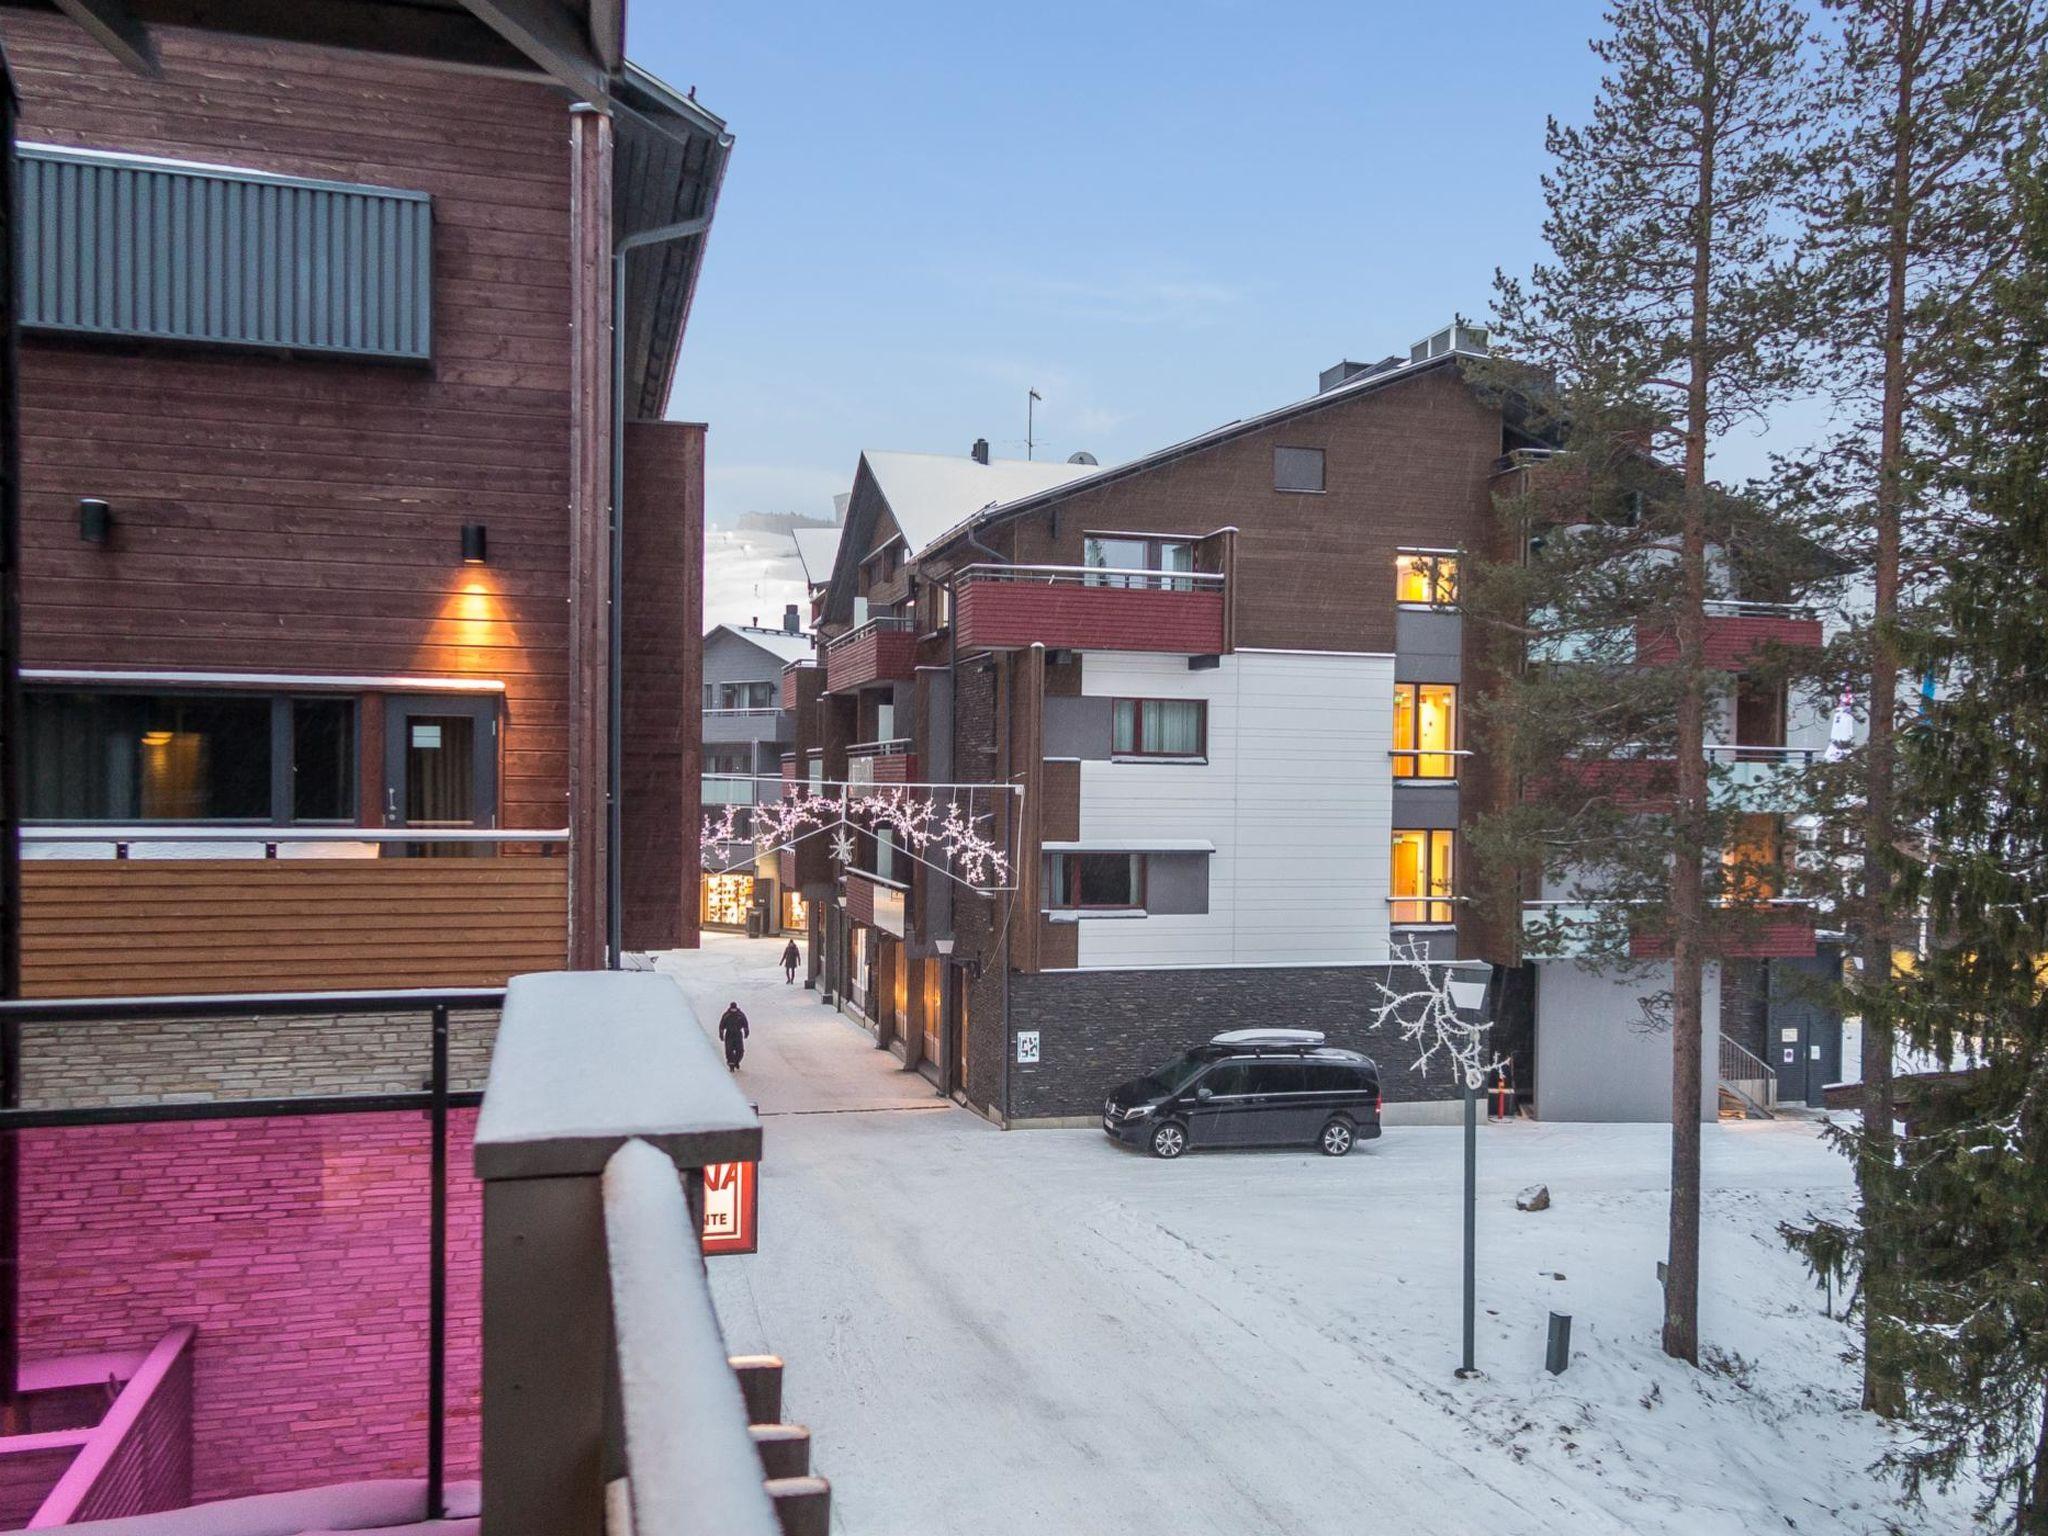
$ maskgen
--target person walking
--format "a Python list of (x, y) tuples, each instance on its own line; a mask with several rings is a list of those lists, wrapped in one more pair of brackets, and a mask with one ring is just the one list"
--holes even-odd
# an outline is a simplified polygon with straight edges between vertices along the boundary
[(793, 984), (796, 972), (801, 960), (801, 954), (795, 941), (791, 938), (783, 952), (781, 962), (786, 974), (786, 984)]
[(736, 1001), (732, 1001), (721, 1017), (718, 1028), (719, 1037), (723, 1043), (729, 1071), (736, 1072), (744, 1054), (744, 1041), (749, 1032), (748, 1020)]

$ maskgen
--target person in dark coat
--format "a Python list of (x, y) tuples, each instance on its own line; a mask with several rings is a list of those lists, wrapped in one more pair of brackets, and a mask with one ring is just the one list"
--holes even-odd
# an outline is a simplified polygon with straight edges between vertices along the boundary
[(793, 984), (796, 972), (801, 960), (801, 955), (796, 942), (792, 938), (786, 946), (782, 956), (781, 962), (786, 974), (786, 984)]
[(718, 1032), (724, 1047), (729, 1070), (736, 1071), (744, 1055), (744, 1041), (749, 1032), (748, 1020), (735, 1000), (730, 1004), (720, 1019)]

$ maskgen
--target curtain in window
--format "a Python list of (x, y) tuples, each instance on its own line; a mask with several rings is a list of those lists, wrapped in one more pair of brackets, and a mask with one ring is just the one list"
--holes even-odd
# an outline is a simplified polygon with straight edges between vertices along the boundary
[(1199, 706), (1195, 701), (1147, 700), (1143, 702), (1142, 732), (1146, 751), (1159, 754), (1189, 756), (1197, 755), (1200, 749)]

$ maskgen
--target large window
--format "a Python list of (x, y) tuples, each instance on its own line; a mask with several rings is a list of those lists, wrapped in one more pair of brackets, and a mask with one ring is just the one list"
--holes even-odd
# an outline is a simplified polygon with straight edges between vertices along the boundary
[(1396, 779), (1447, 779), (1456, 777), (1456, 727), (1457, 687), (1450, 684), (1396, 683), (1394, 696), (1393, 769)]
[(734, 682), (705, 683), (703, 687), (704, 709), (709, 710), (770, 709), (778, 707), (778, 685), (772, 681), (743, 681)]
[(1144, 858), (1140, 854), (1113, 852), (1073, 852), (1047, 855), (1046, 907), (1085, 910), (1130, 910), (1144, 906)]
[(1084, 545), (1084, 562), (1089, 569), (1086, 585), (1179, 590), (1191, 590), (1194, 583), (1173, 579), (1173, 574), (1194, 571), (1193, 543), (1189, 540), (1131, 535), (1087, 535)]
[(1783, 848), (1781, 817), (1771, 813), (1745, 813), (1735, 817), (1728, 842), (1723, 849), (1723, 883), (1728, 899), (1738, 904), (1765, 903), (1781, 895)]
[(1206, 754), (1206, 701), (1173, 699), (1116, 699), (1112, 709), (1112, 753), (1116, 756), (1179, 758), (1203, 758)]
[(292, 698), (233, 693), (169, 694), (111, 691), (29, 689), (24, 700), (25, 815), (34, 820), (80, 822), (355, 822), (356, 818), (356, 703), (347, 698)]
[(1450, 924), (1453, 920), (1453, 832), (1447, 829), (1395, 830), (1392, 834), (1391, 861), (1391, 921), (1396, 925)]
[(1457, 556), (1439, 552), (1403, 552), (1397, 559), (1397, 601), (1403, 604), (1439, 607), (1454, 606), (1459, 598)]

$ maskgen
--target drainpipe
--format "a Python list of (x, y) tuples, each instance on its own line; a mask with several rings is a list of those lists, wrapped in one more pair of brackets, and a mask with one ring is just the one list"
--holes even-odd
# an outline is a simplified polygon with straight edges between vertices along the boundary
[[(717, 190), (714, 186), (710, 208), (697, 217), (629, 234), (616, 242), (613, 256), (612, 377), (612, 452), (609, 521), (608, 617), (609, 621), (608, 683), (609, 687), (606, 800), (607, 808), (607, 857), (606, 932), (608, 969), (620, 968), (623, 913), (622, 853), (623, 681), (623, 505), (625, 430), (625, 319), (627, 258), (636, 250), (701, 234), (709, 228), (715, 211)], [(730, 146), (731, 136), (724, 136), (723, 146)]]

